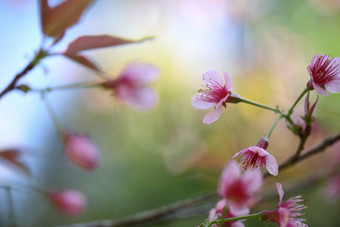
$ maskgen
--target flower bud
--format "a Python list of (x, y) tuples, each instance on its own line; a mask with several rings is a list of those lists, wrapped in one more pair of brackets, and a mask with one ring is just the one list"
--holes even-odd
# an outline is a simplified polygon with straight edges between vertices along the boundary
[(46, 195), (53, 206), (64, 215), (73, 216), (80, 215), (78, 214), (82, 213), (86, 205), (86, 198), (81, 192), (74, 190), (63, 190), (65, 191), (57, 192), (50, 192), (46, 193)]
[(81, 135), (73, 133), (66, 132), (63, 136), (63, 139), (65, 147), (65, 154), (69, 161), (73, 164), (83, 169), (88, 170), (92, 170), (96, 168), (98, 166), (99, 162), (99, 152), (96, 146), (89, 137), (85, 135)]

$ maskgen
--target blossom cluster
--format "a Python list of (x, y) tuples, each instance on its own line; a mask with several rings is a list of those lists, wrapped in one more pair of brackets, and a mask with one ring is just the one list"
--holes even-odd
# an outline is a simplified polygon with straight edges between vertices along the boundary
[[(331, 58), (327, 55), (315, 55), (307, 69), (310, 75), (310, 79), (307, 84), (305, 89), (287, 114), (282, 111), (261, 105), (242, 98), (238, 95), (232, 93), (232, 85), (230, 76), (224, 72), (223, 74), (224, 82), (218, 73), (212, 70), (203, 74), (203, 78), (204, 84), (197, 95), (193, 96), (191, 102), (192, 106), (198, 109), (207, 109), (214, 107), (203, 119), (203, 123), (209, 124), (215, 122), (220, 116), (222, 111), (222, 107), (226, 108), (227, 103), (234, 103), (243, 102), (274, 111), (281, 114), (266, 136), (259, 140), (258, 145), (253, 145), (238, 152), (231, 158), (243, 155), (238, 165), (233, 159), (227, 163), (221, 175), (218, 186), (218, 192), (221, 198), (222, 198), (210, 212), (208, 221), (202, 226), (223, 226), (242, 227), (244, 222), (248, 216), (250, 209), (260, 201), (260, 196), (259, 192), (263, 183), (262, 167), (264, 166), (270, 175), (277, 176), (279, 171), (279, 167), (275, 157), (267, 151), (269, 143), (269, 138), (278, 121), (282, 118), (286, 118), (288, 127), (293, 133), (298, 134), (302, 138), (309, 133), (307, 129), (314, 120), (313, 115), (318, 99), (311, 105), (309, 101), (309, 91), (314, 90), (319, 94), (324, 95), (328, 95), (327, 91), (334, 93), (340, 93), (340, 58)], [(302, 210), (307, 208), (302, 204), (303, 200), (301, 196), (295, 196), (283, 203), (283, 198), (284, 192), (280, 183), (276, 183), (277, 192), (279, 196), (279, 202), (275, 210), (264, 210), (257, 215), (262, 221), (275, 222), (281, 227), (290, 227), (307, 226), (304, 222)], [(299, 119), (299, 123), (292, 120), (290, 116), (296, 104), (306, 93), (305, 106), (305, 115)], [(328, 187), (331, 194), (339, 189), (333, 185), (340, 185), (332, 183), (332, 187)], [(294, 157), (300, 153), (296, 153)]]

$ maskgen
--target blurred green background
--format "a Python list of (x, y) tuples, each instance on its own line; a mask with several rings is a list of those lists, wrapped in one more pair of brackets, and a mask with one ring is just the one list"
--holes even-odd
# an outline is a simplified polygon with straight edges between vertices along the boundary
[[(45, 187), (53, 189), (75, 188), (84, 192), (89, 200), (85, 214), (76, 218), (68, 218), (59, 214), (38, 194), (26, 194), (15, 192), (16, 214), (19, 226), (49, 226), (105, 219), (115, 219), (192, 197), (215, 191), (220, 173), (227, 161), (238, 151), (256, 143), (265, 135), (276, 117), (273, 113), (243, 104), (229, 104), (218, 121), (210, 125), (203, 125), (202, 120), (207, 111), (194, 109), (190, 104), (191, 98), (201, 86), (203, 73), (211, 69), (228, 72), (233, 81), (233, 92), (252, 100), (287, 110), (304, 88), (309, 78), (306, 68), (315, 54), (329, 54), (334, 57), (340, 56), (340, 2), (335, 0), (273, 0), (232, 1), (228, 0), (114, 0), (99, 0), (85, 14), (80, 23), (69, 30), (57, 49), (62, 50), (76, 37), (86, 34), (109, 34), (134, 39), (149, 36), (155, 36), (153, 41), (85, 52), (106, 71), (115, 77), (129, 61), (152, 63), (161, 69), (161, 77), (152, 85), (159, 93), (159, 102), (151, 111), (137, 112), (112, 98), (110, 93), (99, 89), (60, 91), (52, 92), (48, 97), (61, 121), (70, 129), (91, 135), (101, 151), (101, 163), (98, 169), (92, 172), (85, 172), (69, 165), (62, 154), (62, 145), (38, 95), (14, 93), (2, 100), (0, 108), (5, 109), (6, 99), (10, 99), (12, 112), (28, 113), (30, 123), (18, 125), (27, 131), (22, 138), (30, 149), (36, 149), (37, 155), (27, 155), (35, 177)], [(37, 1), (23, 0), (8, 0), (0, 2), (1, 36), (1, 45), (8, 53), (0, 65), (8, 81), (28, 60), (22, 57), (25, 52), (31, 54), (38, 46), (41, 39)], [(95, 73), (61, 57), (48, 59), (41, 64), (48, 70), (47, 74), (40, 68), (27, 78), (28, 85), (41, 87), (83, 81), (98, 80)], [(308, 226), (338, 226), (340, 207), (339, 202), (326, 200), (323, 191), (324, 179), (315, 187), (285, 195), (286, 200), (292, 195), (302, 194), (308, 207), (305, 212)], [(315, 114), (317, 121), (306, 147), (311, 146), (326, 136), (340, 131), (340, 117), (339, 93), (321, 97)], [(264, 189), (275, 191), (275, 182), (281, 182), (284, 186), (323, 172), (339, 146), (334, 145), (333, 151), (317, 155), (267, 180)], [(268, 150), (281, 162), (291, 155), (299, 140), (286, 129), (285, 123), (281, 121), (273, 133)], [(145, 225), (150, 226), (196, 226), (204, 220), (217, 200), (212, 200), (196, 211), (201, 215)], [(0, 226), (9, 226), (7, 203), (1, 202)], [(273, 209), (278, 201), (276, 197), (271, 201), (264, 202), (259, 209)], [(246, 226), (276, 226), (252, 220), (245, 222)], [(298, 105), (293, 117), (303, 114), (303, 105)], [(18, 62), (9, 72), (5, 68), (10, 62)], [(6, 128), (4, 126), (0, 136), (6, 137)], [(0, 192), (1, 200), (6, 201), (5, 194)], [(19, 146), (22, 140), (12, 140)], [(25, 19), (33, 21), (25, 25)], [(7, 50), (16, 47), (17, 52)], [(50, 1), (55, 4), (61, 1)]]

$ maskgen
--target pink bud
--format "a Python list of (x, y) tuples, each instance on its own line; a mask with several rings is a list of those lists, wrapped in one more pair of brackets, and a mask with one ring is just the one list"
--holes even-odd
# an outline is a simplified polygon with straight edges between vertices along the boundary
[(57, 192), (48, 192), (46, 195), (53, 206), (63, 214), (70, 216), (74, 216), (78, 215), (83, 212), (84, 209), (86, 205), (86, 198), (81, 192), (73, 190), (63, 190), (65, 191)]
[(98, 165), (99, 161), (99, 152), (97, 148), (90, 138), (91, 137), (89, 137), (85, 135), (81, 135), (67, 132), (63, 135), (63, 139), (65, 147), (65, 153), (69, 161), (75, 165), (83, 169), (87, 170), (91, 170), (95, 169)]

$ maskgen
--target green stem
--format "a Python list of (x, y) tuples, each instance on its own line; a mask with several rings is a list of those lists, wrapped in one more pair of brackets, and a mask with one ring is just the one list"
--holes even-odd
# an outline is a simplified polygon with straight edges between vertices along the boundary
[(215, 221), (210, 222), (207, 226), (207, 227), (211, 227), (214, 224), (218, 224), (226, 222), (238, 221), (238, 220), (254, 218), (259, 218), (262, 213), (263, 212), (259, 212), (259, 213), (252, 214), (244, 216), (236, 217), (225, 219), (213, 220)]
[(62, 137), (64, 130), (64, 128), (58, 119), (52, 107), (49, 102), (44, 96), (44, 92), (42, 92), (42, 97), (44, 101), (45, 106), (47, 111), (51, 117), (51, 118), (57, 129), (59, 135)]
[(255, 106), (265, 109), (272, 111), (276, 113), (281, 113), (279, 114), (283, 113), (277, 108), (274, 108), (258, 103), (244, 98), (240, 97), (239, 96), (237, 100), (237, 97), (234, 102), (236, 103), (238, 102), (242, 102)]
[(265, 137), (264, 138), (268, 140), (269, 140), (269, 138), (277, 124), (281, 118), (285, 117), (285, 116), (284, 114), (280, 114), (280, 115), (275, 121)]
[(293, 112), (295, 107), (302, 98), (309, 90), (308, 88), (305, 88), (300, 95), (296, 100), (292, 106), (289, 110), (287, 116), (286, 114), (287, 121), (289, 117), (290, 120), (290, 117)]
[(43, 89), (38, 89), (30, 88), (29, 91), (42, 92), (50, 92), (56, 90), (61, 90), (77, 88), (90, 88), (99, 86), (99, 85), (103, 83), (100, 83), (83, 82), (79, 83), (78, 83), (63, 85), (51, 87), (47, 87)]

